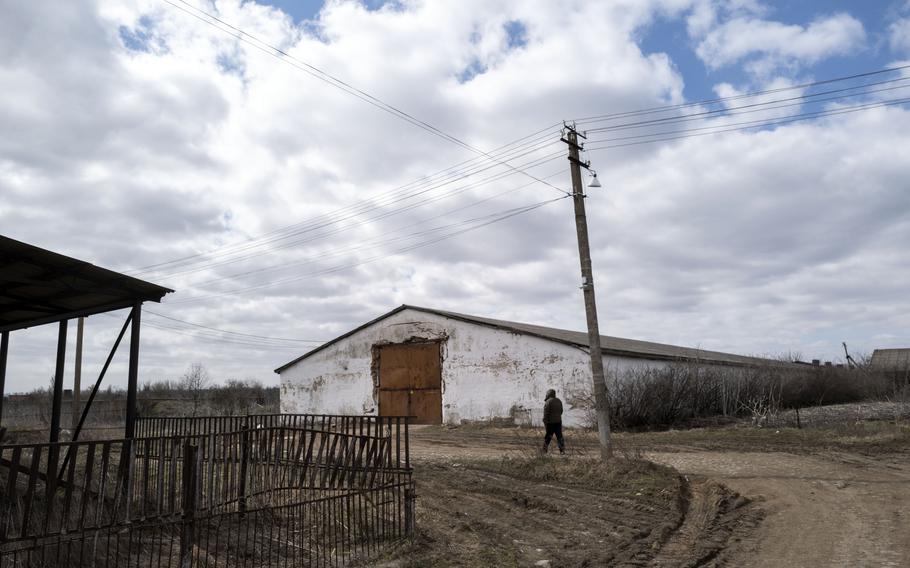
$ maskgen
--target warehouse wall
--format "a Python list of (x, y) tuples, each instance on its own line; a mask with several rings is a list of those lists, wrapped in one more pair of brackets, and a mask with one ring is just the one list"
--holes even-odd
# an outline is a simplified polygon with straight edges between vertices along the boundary
[[(281, 410), (288, 413), (377, 414), (375, 385), (377, 378), (373, 362), (374, 345), (415, 341), (441, 341), (442, 358), (443, 421), (450, 424), (501, 419), (521, 424), (540, 424), (544, 394), (548, 388), (554, 388), (565, 404), (564, 423), (569, 426), (584, 425), (587, 419), (586, 411), (580, 407), (582, 396), (591, 392), (588, 352), (577, 347), (513, 332), (465, 322), (419, 311), (406, 309), (354, 334), (286, 369), (281, 374)], [(644, 365), (663, 365), (659, 362), (606, 356), (605, 365), (615, 370)]]

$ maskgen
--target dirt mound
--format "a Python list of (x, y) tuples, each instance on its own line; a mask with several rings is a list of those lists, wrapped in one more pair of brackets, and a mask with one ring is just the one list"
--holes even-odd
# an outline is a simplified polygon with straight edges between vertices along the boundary
[(416, 475), (418, 485), (417, 518), (418, 534), (413, 543), (383, 565), (391, 567), (444, 566), (462, 567), (499, 566), (599, 567), (604, 566), (698, 566), (717, 561), (725, 545), (758, 517), (752, 504), (717, 484), (701, 483), (692, 486), (674, 471), (646, 462), (618, 460), (609, 467), (589, 459), (563, 459), (555, 457), (534, 459), (478, 460), (469, 463), (419, 462)]

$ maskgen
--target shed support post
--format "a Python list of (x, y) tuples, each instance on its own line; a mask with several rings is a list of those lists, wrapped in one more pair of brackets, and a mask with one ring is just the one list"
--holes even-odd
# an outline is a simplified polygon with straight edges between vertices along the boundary
[(61, 320), (59, 325), (56, 362), (53, 389), (52, 414), (50, 428), (50, 442), (54, 443), (59, 441), (59, 436), (62, 405), (63, 381), (66, 353), (67, 328), (68, 320)]
[(77, 428), (81, 407), (81, 385), (82, 363), (83, 347), (84, 325), (85, 317), (78, 318), (76, 346), (76, 353), (74, 374), (73, 393), (71, 417), (72, 425), (73, 429)]
[(142, 302), (137, 300), (132, 308), (130, 345), (128, 375), (127, 401), (125, 433), (125, 438), (130, 439), (134, 438), (137, 413), (138, 362), (139, 356), (140, 328), (141, 312)]
[(3, 400), (5, 395), (5, 382), (8, 357), (9, 337), (9, 332), (4, 330), (0, 336), (0, 425), (2, 425)]

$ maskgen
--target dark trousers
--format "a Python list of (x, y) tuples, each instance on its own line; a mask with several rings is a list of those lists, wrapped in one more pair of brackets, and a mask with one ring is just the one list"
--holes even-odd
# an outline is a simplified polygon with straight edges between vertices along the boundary
[(565, 446), (562, 430), (562, 423), (547, 423), (545, 425), (546, 431), (543, 449), (546, 452), (553, 435), (555, 435), (560, 452), (564, 452)]

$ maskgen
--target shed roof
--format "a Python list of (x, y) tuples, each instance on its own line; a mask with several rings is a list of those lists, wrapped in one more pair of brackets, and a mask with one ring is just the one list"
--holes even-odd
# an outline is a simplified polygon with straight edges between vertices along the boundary
[(871, 365), (876, 368), (894, 370), (910, 370), (910, 348), (894, 348), (890, 349), (875, 349), (872, 354)]
[(96, 266), (90, 263), (50, 251), (0, 235), (0, 331), (8, 331), (130, 307), (137, 301), (160, 301), (163, 296), (173, 290)]
[[(586, 332), (573, 331), (504, 320), (500, 320), (405, 304), (340, 336), (277, 368), (275, 372), (280, 373), (287, 368), (344, 339), (393, 315), (407, 309), (428, 313), (480, 325), (538, 337), (583, 348), (589, 347), (588, 336)], [(664, 360), (696, 360), (717, 364), (744, 366), (751, 366), (778, 362), (767, 359), (698, 349), (624, 338), (601, 335), (602, 353), (618, 356)]]

